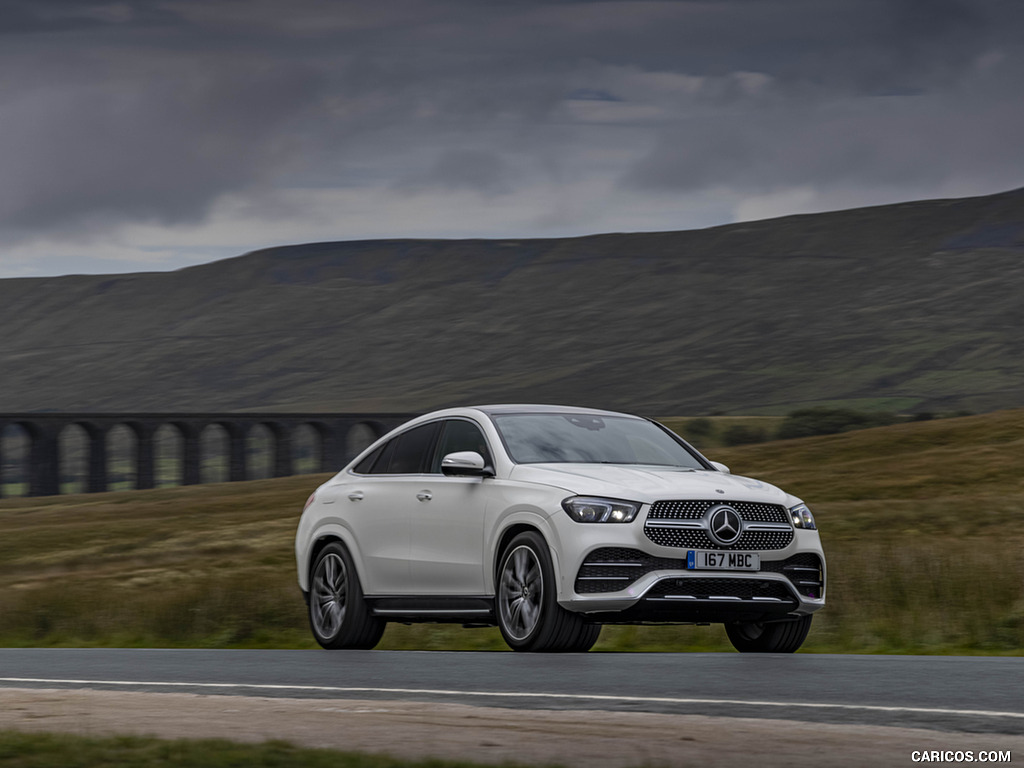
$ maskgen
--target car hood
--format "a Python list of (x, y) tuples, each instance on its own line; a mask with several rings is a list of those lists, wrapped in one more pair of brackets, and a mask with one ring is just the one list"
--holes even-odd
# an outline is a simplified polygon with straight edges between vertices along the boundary
[(661, 467), (560, 463), (515, 465), (510, 475), (511, 480), (555, 486), (574, 494), (610, 497), (647, 503), (667, 499), (717, 499), (739, 501), (753, 501), (786, 504), (793, 498), (775, 486), (751, 478), (708, 470), (687, 470)]

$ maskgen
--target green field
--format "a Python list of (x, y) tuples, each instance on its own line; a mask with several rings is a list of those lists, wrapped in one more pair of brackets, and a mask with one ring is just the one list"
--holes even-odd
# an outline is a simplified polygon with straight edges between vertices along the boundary
[[(829, 565), (828, 607), (817, 616), (804, 650), (814, 652), (958, 653), (1020, 654), (1024, 639), (1024, 409), (962, 418), (904, 424), (837, 435), (713, 450), (710, 455), (736, 471), (774, 482), (809, 501), (817, 516)], [(0, 645), (17, 646), (312, 647), (295, 578), (292, 548), (295, 527), (304, 499), (326, 476), (309, 475), (283, 479), (91, 495), (10, 499), (0, 502)], [(595, 650), (725, 650), (731, 648), (720, 626), (710, 627), (606, 627)], [(504, 648), (496, 629), (391, 625), (381, 643), (384, 648)]]
[[(386, 756), (324, 749), (301, 748), (285, 742), (273, 741), (262, 744), (242, 744), (221, 740), (167, 740), (145, 737), (91, 737), (50, 734), (28, 734), (0, 731), (0, 765), (4, 768), (106, 768), (111, 765), (126, 768), (291, 768), (295, 766), (306, 768), (477, 768), (482, 763), (438, 759), (408, 760)], [(506, 768), (514, 768), (514, 764), (506, 764)]]

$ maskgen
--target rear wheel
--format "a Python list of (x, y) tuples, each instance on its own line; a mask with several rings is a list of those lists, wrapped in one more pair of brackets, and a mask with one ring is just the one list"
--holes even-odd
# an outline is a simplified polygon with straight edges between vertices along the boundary
[(566, 610), (557, 603), (553, 568), (546, 542), (539, 533), (530, 531), (519, 534), (511, 541), (503, 552), (497, 574), (496, 606), (499, 628), (507, 644), (515, 651), (586, 652), (595, 644), (601, 631), (601, 625), (586, 622), (580, 615)]
[(372, 616), (365, 600), (350, 554), (342, 544), (334, 542), (325, 547), (318, 555), (311, 571), (309, 610), (310, 625), (315, 638), (322, 647), (330, 649), (369, 649), (377, 645), (384, 631), (387, 623)]
[(808, 634), (812, 618), (811, 614), (795, 620), (771, 623), (740, 623), (726, 624), (725, 629), (730, 640), (736, 649), (741, 652), (784, 653), (792, 653), (799, 649)]

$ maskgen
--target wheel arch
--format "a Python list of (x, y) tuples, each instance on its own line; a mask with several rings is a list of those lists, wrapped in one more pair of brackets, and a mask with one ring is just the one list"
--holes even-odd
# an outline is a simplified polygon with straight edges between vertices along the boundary
[(316, 539), (310, 549), (306, 570), (308, 575), (311, 570), (317, 558), (324, 548), (330, 544), (336, 542), (344, 544), (341, 538), (337, 535), (333, 533), (326, 533)]
[(550, 543), (550, 538), (541, 527), (529, 522), (514, 522), (501, 532), (494, 549), (491, 567), (491, 591), (496, 594), (496, 586), (498, 579), (498, 572), (503, 554), (511, 541), (520, 534), (526, 532), (534, 532), (541, 536), (546, 545), (552, 561), (552, 566), (555, 572), (555, 580), (558, 584), (559, 565), (557, 555)]
[(302, 579), (301, 586), (304, 593), (308, 594), (311, 572), (316, 559), (325, 547), (334, 542), (340, 543), (348, 552), (351, 557), (361, 584), (366, 584), (365, 573), (360, 552), (348, 530), (343, 527), (334, 525), (328, 525), (320, 528), (310, 537), (311, 543), (307, 550), (307, 555), (301, 571)]

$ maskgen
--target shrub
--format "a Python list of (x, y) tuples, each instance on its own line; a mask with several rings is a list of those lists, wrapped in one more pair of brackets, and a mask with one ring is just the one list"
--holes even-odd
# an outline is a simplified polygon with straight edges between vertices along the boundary
[(723, 443), (727, 446), (733, 446), (764, 442), (766, 438), (765, 430), (763, 428), (744, 425), (733, 425), (724, 430), (722, 437)]
[(714, 424), (709, 418), (702, 417), (691, 419), (685, 423), (685, 428), (684, 437), (688, 440), (696, 444), (705, 442), (714, 433)]
[(777, 439), (787, 439), (837, 433), (854, 430), (887, 425), (895, 423), (899, 420), (895, 414), (887, 412), (869, 413), (846, 409), (810, 408), (795, 411), (789, 414), (780, 426), (777, 435)]

